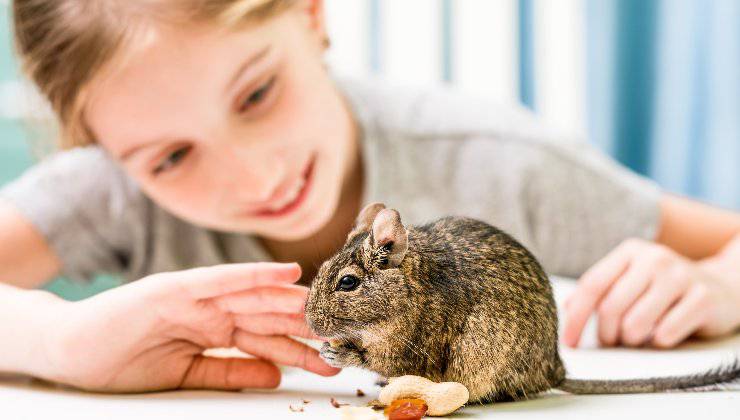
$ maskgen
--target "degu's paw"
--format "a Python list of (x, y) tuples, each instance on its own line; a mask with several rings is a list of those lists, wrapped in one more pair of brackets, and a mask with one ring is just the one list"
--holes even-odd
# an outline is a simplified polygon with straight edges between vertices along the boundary
[(326, 342), (321, 346), (320, 355), (330, 366), (340, 368), (354, 366), (362, 366), (364, 362), (362, 351), (351, 345), (344, 343), (339, 343), (331, 344)]

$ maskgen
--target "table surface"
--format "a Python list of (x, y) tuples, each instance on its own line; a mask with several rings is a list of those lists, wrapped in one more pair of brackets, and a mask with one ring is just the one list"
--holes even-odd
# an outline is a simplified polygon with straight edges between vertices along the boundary
[[(0, 378), (0, 420), (27, 419), (154, 419), (159, 418), (198, 419), (340, 419), (340, 412), (330, 404), (330, 398), (360, 406), (376, 397), (379, 388), (373, 385), (375, 375), (356, 369), (347, 369), (333, 378), (324, 378), (296, 369), (286, 368), (280, 389), (270, 391), (217, 392), (213, 391), (179, 391), (130, 395), (101, 395), (76, 391), (26, 378), (10, 377)], [(729, 391), (599, 396), (577, 396), (558, 393), (551, 393), (523, 402), (467, 406), (451, 418), (538, 418), (544, 415), (554, 419), (604, 418), (668, 418), (673, 419), (694, 418), (740, 418), (740, 387), (734, 386)], [(582, 347), (575, 350), (563, 346), (562, 353), (570, 377), (611, 379), (681, 374), (696, 372), (727, 362), (740, 353), (740, 335), (710, 342), (691, 342), (669, 351), (642, 349), (599, 349), (596, 345), (594, 320), (588, 324)], [(554, 279), (556, 299), (560, 304), (575, 284), (570, 280)], [(291, 412), (289, 405), (304, 407), (304, 412)], [(356, 397), (358, 387), (366, 393), (365, 397)], [(311, 400), (305, 406), (302, 399)]]

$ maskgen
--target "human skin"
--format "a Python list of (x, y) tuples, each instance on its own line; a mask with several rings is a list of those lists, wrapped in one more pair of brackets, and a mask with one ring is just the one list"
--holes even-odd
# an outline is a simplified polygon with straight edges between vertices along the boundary
[[(298, 264), (262, 263), (221, 265), (152, 275), (125, 286), (113, 289), (79, 302), (68, 302), (42, 291), (26, 291), (0, 284), (0, 301), (3, 311), (12, 311), (14, 323), (0, 323), (4, 335), (3, 356), (0, 360), (0, 371), (22, 373), (92, 391), (113, 392), (135, 392), (181, 388), (203, 388), (231, 390), (245, 388), (272, 388), (280, 384), (280, 372), (274, 363), (296, 366), (327, 377), (339, 371), (324, 364), (314, 349), (292, 339), (286, 335), (317, 339), (306, 327), (302, 312), (306, 296), (306, 288), (292, 285), (301, 276)], [(203, 353), (207, 348), (236, 347), (257, 357), (248, 359), (207, 357)]]
[(579, 279), (577, 288), (567, 300), (565, 309), (566, 319), (563, 340), (568, 346), (577, 346), (587, 321), (593, 315), (597, 315), (597, 331), (599, 342), (605, 346), (623, 345), (631, 347), (644, 346), (672, 348), (690, 337), (718, 337), (736, 332), (740, 326), (740, 226), (740, 217), (737, 213), (716, 208), (681, 197), (666, 194), (662, 197), (660, 207), (660, 224), (655, 242), (629, 238), (585, 272)]

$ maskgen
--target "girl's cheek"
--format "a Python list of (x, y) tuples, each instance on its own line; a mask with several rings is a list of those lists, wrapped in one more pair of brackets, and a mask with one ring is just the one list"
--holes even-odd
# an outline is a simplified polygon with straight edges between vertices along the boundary
[(311, 121), (319, 116), (321, 107), (317, 103), (314, 108), (306, 99), (311, 96), (310, 88), (308, 88), (289, 74), (286, 74), (277, 99), (273, 105), (272, 114), (266, 135), (270, 141), (277, 142), (289, 147), (307, 146), (306, 142), (315, 137)]
[[(198, 171), (202, 169), (196, 165), (189, 168), (189, 172), (185, 174), (179, 173), (177, 177), (172, 177), (159, 179), (145, 176), (139, 177), (138, 181), (145, 193), (162, 207), (178, 214), (186, 215), (200, 219), (209, 212), (205, 208), (209, 203), (213, 203), (216, 198), (213, 194), (218, 190), (212, 177), (200, 177)], [(201, 182), (193, 182), (199, 178)]]
[(294, 124), (295, 114), (298, 107), (298, 102), (296, 96), (296, 89), (294, 88), (293, 81), (286, 77), (285, 77), (281, 85), (278, 93), (279, 97), (275, 101), (273, 105), (271, 124), (273, 130), (285, 130)]

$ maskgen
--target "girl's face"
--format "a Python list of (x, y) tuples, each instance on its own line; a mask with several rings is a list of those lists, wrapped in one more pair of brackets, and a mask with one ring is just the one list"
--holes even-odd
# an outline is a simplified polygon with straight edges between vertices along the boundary
[(114, 156), (147, 194), (162, 207), (192, 223), (224, 231), (255, 233), (275, 240), (296, 240), (310, 236), (327, 223), (336, 209), (343, 181), (357, 161), (356, 135), (350, 112), (323, 65), (323, 31), (319, 8), (304, 7), (292, 9), (262, 23), (242, 30), (229, 31), (209, 26), (174, 28), (161, 28), (146, 38), (146, 43), (118, 66), (93, 83), (84, 113), (87, 124), (100, 144)]

